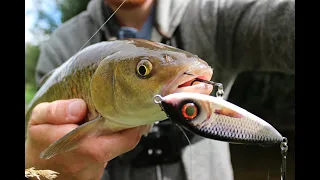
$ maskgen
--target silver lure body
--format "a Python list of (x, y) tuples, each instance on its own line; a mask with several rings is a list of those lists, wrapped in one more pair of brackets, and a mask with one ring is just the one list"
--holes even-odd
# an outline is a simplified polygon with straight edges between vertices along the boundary
[(239, 144), (258, 144), (262, 146), (277, 144), (282, 142), (283, 136), (271, 125), (267, 122), (242, 108), (218, 97), (201, 94), (191, 93), (174, 93), (162, 98), (161, 103), (162, 108), (166, 112), (170, 119), (186, 129), (196, 134), (207, 138)]

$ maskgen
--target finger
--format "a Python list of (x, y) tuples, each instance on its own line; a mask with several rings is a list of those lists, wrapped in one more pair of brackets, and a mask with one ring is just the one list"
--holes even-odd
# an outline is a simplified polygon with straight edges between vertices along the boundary
[(142, 135), (145, 131), (146, 126), (143, 126), (135, 128), (129, 129), (106, 136), (102, 136), (87, 138), (81, 146), (81, 150), (79, 147), (79, 151), (81, 151), (81, 153), (85, 153), (91, 155), (94, 160), (98, 162), (103, 163), (107, 162), (116, 157), (131, 150), (137, 145), (140, 140)]
[(56, 141), (65, 135), (70, 132), (74, 129), (78, 127), (78, 125), (74, 124), (55, 125), (49, 124), (42, 124), (38, 125), (30, 126), (28, 133), (29, 137), (36, 142), (40, 142), (39, 143), (48, 145)]
[(81, 99), (73, 99), (69, 100), (59, 100), (49, 103), (42, 103), (37, 105), (34, 109), (31, 116), (30, 125), (45, 124), (45, 123), (54, 124), (60, 124), (75, 123), (80, 121), (84, 118), (86, 111), (86, 103)]

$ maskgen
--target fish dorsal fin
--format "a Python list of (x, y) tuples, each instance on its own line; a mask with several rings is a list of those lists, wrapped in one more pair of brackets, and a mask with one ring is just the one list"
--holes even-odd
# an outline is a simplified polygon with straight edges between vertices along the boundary
[(50, 71), (41, 78), (39, 82), (39, 86), (41, 87), (49, 78), (53, 73), (55, 70), (56, 69), (54, 69)]

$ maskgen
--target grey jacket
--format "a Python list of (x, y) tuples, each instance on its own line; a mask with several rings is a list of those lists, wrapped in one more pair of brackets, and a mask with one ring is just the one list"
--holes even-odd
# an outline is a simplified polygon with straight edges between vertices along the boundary
[[(181, 40), (184, 49), (197, 55), (208, 62), (214, 69), (214, 75), (213, 80), (224, 84), (225, 92), (225, 98), (227, 98), (233, 83), (239, 73), (250, 70), (263, 71), (276, 71), (293, 74), (295, 73), (295, 1), (291, 0), (157, 0), (156, 23), (153, 29), (151, 40), (160, 41), (164, 37), (170, 38), (179, 27)], [(103, 179), (110, 180), (139, 180), (143, 179), (156, 180), (160, 178), (164, 180), (180, 180), (184, 179), (195, 180), (233, 180), (233, 173), (230, 156), (229, 147), (227, 143), (200, 138), (195, 138), (192, 144), (182, 150), (182, 161), (175, 163), (144, 168), (134, 168), (128, 164), (117, 161), (112, 162), (112, 169), (106, 169)], [(37, 81), (46, 73), (60, 65), (77, 52), (108, 18), (103, 9), (103, 0), (92, 0), (89, 4), (87, 10), (63, 24), (51, 35), (50, 39), (41, 44), (40, 55), (36, 71)], [(89, 42), (87, 46), (103, 40), (107, 40), (113, 36), (112, 29), (116, 27), (113, 17)]]

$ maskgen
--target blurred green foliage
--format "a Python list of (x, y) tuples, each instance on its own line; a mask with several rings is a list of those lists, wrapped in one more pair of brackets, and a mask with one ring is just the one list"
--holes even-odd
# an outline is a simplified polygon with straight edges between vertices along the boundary
[(39, 56), (39, 52), (40, 52), (38, 45), (26, 44), (25, 64), (25, 65), (25, 99), (26, 103), (29, 103), (36, 91), (36, 87), (35, 76), (34, 77), (35, 72), (35, 68), (37, 60)]
[(34, 85), (35, 83), (35, 78), (34, 76), (35, 72), (35, 68), (37, 61), (40, 52), (39, 47), (38, 45), (26, 44), (25, 64), (25, 83), (30, 85)]
[(79, 1), (75, 0), (63, 0), (61, 4), (60, 2), (60, 9), (62, 13), (61, 20), (63, 22), (64, 22), (68, 20), (81, 12), (86, 9), (87, 5), (90, 1), (91, 0), (83, 0)]

